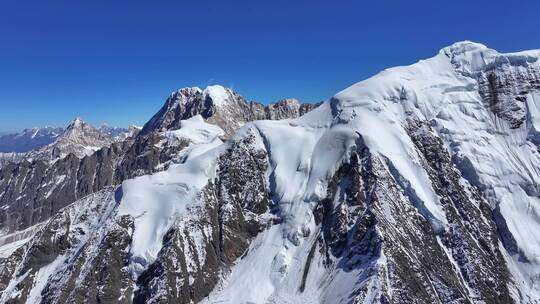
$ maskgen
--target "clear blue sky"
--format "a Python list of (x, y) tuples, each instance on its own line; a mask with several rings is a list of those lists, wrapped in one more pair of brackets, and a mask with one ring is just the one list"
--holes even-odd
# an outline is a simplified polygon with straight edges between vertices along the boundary
[(219, 84), (231, 87), (248, 99), (268, 102), (287, 97), (294, 97), (304, 101), (324, 100), (351, 84), (366, 78), (387, 67), (409, 64), (434, 55), (439, 49), (456, 41), (467, 39), (483, 43), (502, 52), (539, 48), (540, 1), (429, 1), (142, 1), (44, 1), (0, 0), (0, 131), (13, 130), (40, 125), (64, 125), (76, 115), (96, 125), (106, 122), (112, 125), (142, 124), (157, 111), (171, 91), (180, 87)]

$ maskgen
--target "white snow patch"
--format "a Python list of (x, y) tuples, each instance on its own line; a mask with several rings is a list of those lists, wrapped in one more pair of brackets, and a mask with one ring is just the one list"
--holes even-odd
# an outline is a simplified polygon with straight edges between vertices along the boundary
[(210, 97), (214, 103), (215, 106), (221, 106), (225, 104), (229, 98), (230, 93), (227, 89), (222, 86), (218, 85), (212, 85), (203, 90), (204, 95), (210, 96)]
[(50, 276), (55, 272), (56, 268), (62, 264), (64, 260), (64, 256), (58, 256), (54, 261), (47, 265), (43, 267), (35, 274), (33, 282), (33, 286), (29, 294), (27, 299), (27, 303), (40, 303), (42, 298), (41, 293), (43, 289), (46, 285), (48, 281)]

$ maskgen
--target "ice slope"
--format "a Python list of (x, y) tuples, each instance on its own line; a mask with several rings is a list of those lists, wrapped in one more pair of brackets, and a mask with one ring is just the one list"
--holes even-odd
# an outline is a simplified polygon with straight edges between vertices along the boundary
[(205, 122), (201, 115), (196, 115), (191, 118), (180, 121), (180, 129), (161, 132), (160, 135), (163, 139), (169, 143), (173, 143), (176, 141), (187, 141), (190, 145), (183, 152), (188, 158), (192, 158), (203, 153), (221, 143), (220, 137), (224, 135), (224, 131), (219, 127)]
[[(479, 187), (485, 186), (484, 193), (490, 200), (493, 208), (498, 208), (518, 248), (507, 251), (509, 266), (520, 291), (536, 300), (540, 298), (538, 278), (540, 261), (540, 205), (538, 187), (540, 180), (540, 157), (536, 147), (527, 139), (532, 129), (538, 129), (539, 93), (533, 92), (527, 95), (528, 120), (518, 128), (511, 128), (508, 123), (493, 113), (480, 95), (478, 79), (485, 71), (494, 69), (500, 73), (523, 72), (522, 70), (539, 68), (539, 51), (501, 54), (482, 45), (465, 41), (443, 49), (434, 57), (409, 66), (389, 69), (340, 92), (317, 109), (298, 119), (274, 122), (268, 121), (255, 122), (244, 127), (256, 129), (260, 137), (260, 146), (268, 151), (271, 167), (268, 173), (269, 183), (274, 185), (274, 202), (280, 206), (280, 213), (285, 220), (257, 237), (246, 256), (238, 262), (219, 287), (206, 299), (205, 303), (229, 302), (234, 303), (280, 303), (321, 302), (351, 278), (362, 277), (360, 273), (334, 273), (314, 278), (334, 278), (326, 282), (314, 281), (305, 283), (308, 291), (300, 294), (297, 290), (303, 268), (294, 260), (304, 260), (316, 236), (308, 231), (316, 231), (313, 216), (313, 202), (323, 197), (328, 179), (353, 147), (360, 135), (369, 149), (398, 171), (395, 178), (404, 179), (420, 200), (415, 207), (428, 218), (437, 232), (446, 229), (444, 212), (427, 176), (418, 159), (418, 153), (405, 130), (408, 120), (429, 121), (446, 145), (451, 155), (459, 159), (468, 159), (471, 167), (457, 163), (466, 178)], [(323, 273), (330, 271), (320, 267), (312, 271)]]
[[(501, 69), (526, 69), (529, 64), (540, 69), (538, 61), (539, 52), (535, 51), (507, 54), (500, 54), (479, 44), (468, 42), (462, 42), (444, 49), (435, 57), (407, 67), (400, 67), (387, 70), (363, 82), (357, 84), (337, 94), (335, 98), (340, 117), (347, 117), (362, 134), (368, 145), (391, 159), (394, 163), (403, 161), (393, 160), (392, 150), (402, 155), (407, 152), (395, 148), (379, 146), (393, 141), (388, 136), (397, 138), (396, 145), (410, 148), (404, 133), (394, 135), (388, 128), (400, 130), (406, 120), (412, 118), (431, 122), (447, 144), (451, 154), (463, 155), (469, 159), (482, 184), (493, 185), (493, 205), (498, 204), (504, 217), (507, 221), (510, 229), (526, 256), (533, 260), (540, 255), (540, 237), (533, 236), (540, 227), (540, 222), (534, 215), (540, 211), (537, 188), (540, 182), (540, 157), (538, 151), (527, 141), (528, 129), (538, 125), (538, 112), (539, 102), (537, 92), (530, 93), (527, 99), (531, 126), (524, 124), (519, 128), (511, 129), (507, 123), (486, 108), (478, 91), (478, 82), (471, 76), (493, 65), (501, 65)], [(535, 187), (533, 196), (527, 194), (527, 186)], [(426, 202), (435, 202), (435, 198), (423, 196)], [(521, 62), (517, 67), (512, 66), (512, 62)], [(407, 174), (407, 170), (399, 170), (403, 174)], [(413, 186), (418, 191), (422, 186)], [(453, 56), (450, 61), (449, 54)]]
[[(312, 288), (301, 294), (297, 292), (299, 284), (302, 280), (304, 265), (294, 261), (304, 261), (318, 235), (312, 232), (317, 231), (312, 210), (318, 200), (322, 199), (326, 193), (326, 183), (354, 144), (358, 136), (354, 131), (338, 126), (332, 127), (332, 116), (329, 102), (324, 104), (299, 119), (276, 121), (259, 121), (247, 125), (236, 134), (234, 139), (242, 138), (249, 130), (256, 131), (258, 148), (266, 150), (269, 156), (270, 167), (267, 172), (269, 183), (274, 185), (274, 201), (279, 204), (280, 215), (284, 220), (282, 224), (273, 226), (259, 235), (250, 246), (249, 253), (234, 266), (232, 271), (217, 289), (202, 303), (303, 303), (317, 303), (321, 294), (328, 286), (322, 289)], [(312, 265), (311, 273), (321, 272), (321, 275), (311, 276), (323, 280), (307, 284), (311, 287), (326, 283), (324, 279), (329, 275), (322, 265)]]
[(220, 149), (222, 142), (219, 137), (225, 133), (219, 127), (205, 123), (201, 116), (198, 115), (182, 122), (179, 130), (164, 132), (164, 136), (169, 139), (173, 138), (187, 140), (190, 144), (187, 149), (187, 156), (184, 163), (171, 165), (168, 170), (152, 175), (147, 175), (124, 181), (121, 187), (123, 194), (117, 216), (130, 215), (135, 219), (135, 224), (131, 249), (131, 271), (136, 276), (142, 272), (146, 267), (156, 259), (158, 253), (162, 246), (162, 238), (177, 218), (183, 217), (187, 206), (199, 203), (199, 194), (201, 190), (215, 173), (215, 161)]

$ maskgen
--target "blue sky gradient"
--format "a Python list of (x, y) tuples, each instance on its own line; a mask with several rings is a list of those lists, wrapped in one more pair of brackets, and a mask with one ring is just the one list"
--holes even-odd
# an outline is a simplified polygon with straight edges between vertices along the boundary
[(124, 126), (133, 123), (141, 125), (157, 111), (171, 91), (181, 87), (221, 84), (232, 88), (248, 99), (268, 103), (288, 96), (312, 102), (326, 99), (346, 87), (370, 76), (387, 67), (409, 64), (436, 54), (440, 48), (460, 40), (474, 40), (503, 52), (540, 48), (539, 17), (540, 1), (521, 1), (512, 3), (505, 1), (201, 1), (42, 1), (2, 0), (0, 4), (0, 131), (11, 131), (41, 125), (64, 126), (76, 115), (95, 125), (106, 122), (111, 125)]

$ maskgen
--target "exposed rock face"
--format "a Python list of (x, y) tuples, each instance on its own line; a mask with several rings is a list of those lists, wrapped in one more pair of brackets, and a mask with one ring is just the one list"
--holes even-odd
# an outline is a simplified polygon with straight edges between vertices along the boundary
[(265, 114), (264, 118), (258, 118), (261, 119), (278, 120), (283, 119), (299, 117), (310, 111), (318, 106), (320, 104), (301, 103), (295, 99), (284, 99), (274, 103), (268, 104), (265, 108)]
[[(450, 256), (460, 268), (456, 279), (463, 278), (466, 287), (475, 292), (468, 295), (474, 301), (481, 299), (489, 303), (511, 303), (512, 299), (507, 285), (510, 280), (510, 275), (499, 247), (496, 223), (492, 211), (477, 189), (463, 182), (460, 173), (454, 166), (449, 155), (445, 149), (443, 143), (427, 125), (417, 122), (411, 122), (409, 126), (409, 133), (413, 142), (421, 154), (424, 167), (428, 173), (436, 194), (440, 196), (447, 216), (447, 220), (451, 228), (440, 235), (440, 240), (447, 249)], [(492, 281), (488, 278), (499, 278)]]
[(25, 159), (26, 155), (26, 153), (12, 152), (0, 152), (0, 168), (1, 168), (5, 166), (10, 163), (16, 163), (20, 162)]
[[(437, 56), (408, 67), (390, 69), (341, 92), (309, 113), (296, 119), (248, 122), (225, 142), (220, 139), (225, 132), (208, 123), (217, 115), (187, 120), (176, 118), (200, 107), (181, 102), (158, 115), (146, 126), (179, 130), (141, 133), (123, 152), (115, 171), (109, 172), (110, 180), (163, 171), (123, 181), (121, 186), (109, 187), (82, 183), (86, 192), (97, 191), (52, 214), (41, 226), (32, 226), (28, 238), (10, 247), (0, 246), (0, 302), (14, 303), (37, 301), (48, 303), (400, 303), (519, 303), (536, 304), (540, 302), (540, 264), (535, 255), (539, 252), (538, 217), (540, 157), (532, 135), (538, 127), (540, 93), (534, 83), (539, 64), (540, 52), (501, 54), (469, 41), (443, 49)], [(194, 105), (211, 98), (212, 107), (224, 107), (231, 97), (230, 92), (214, 88), (207, 91), (193, 90)], [(274, 119), (301, 112), (301, 106), (291, 100), (271, 106)], [(498, 84), (487, 90), (482, 74), (495, 73)], [(525, 96), (523, 109), (508, 96)], [(10, 193), (16, 195), (22, 176)], [(258, 107), (256, 116), (266, 112)]]
[(116, 184), (115, 176), (116, 166), (127, 148), (121, 144), (114, 144), (109, 147), (102, 149), (91, 155), (81, 159), (71, 154), (59, 160), (52, 165), (39, 160), (30, 162), (26, 161), (16, 164), (10, 164), (0, 170), (0, 205), (4, 206), (0, 211), (0, 223), (2, 228), (10, 232), (23, 229), (45, 220), (55, 215), (57, 211), (80, 198), (111, 185)]
[(481, 97), (486, 106), (496, 115), (500, 118), (508, 122), (511, 128), (515, 129), (520, 127), (525, 121), (529, 112), (527, 109), (527, 95), (531, 92), (540, 90), (540, 69), (533, 64), (538, 61), (537, 57), (527, 54), (520, 56), (499, 56), (498, 62), (494, 62), (487, 66), (483, 66), (479, 63), (480, 68), (468, 61), (464, 61), (462, 55), (471, 49), (458, 48), (461, 46), (454, 46), (445, 49), (446, 54), (449, 56), (456, 69), (465, 76), (476, 78), (478, 85), (478, 90)]
[[(116, 205), (114, 189), (107, 189), (85, 198), (55, 215), (35, 236), (33, 240), (15, 251), (0, 270), (0, 276), (5, 277), (10, 275), (20, 277), (20, 281), (15, 285), (9, 285), (0, 296), (1, 302), (10, 303), (40, 302), (47, 303), (101, 303), (106, 302), (129, 303), (133, 292), (132, 283), (126, 268), (128, 261), (128, 253), (130, 234), (133, 229), (131, 219), (123, 217), (114, 218)], [(10, 297), (8, 292), (18, 290), (19, 297)], [(40, 289), (36, 292), (29, 292), (36, 287)], [(43, 276), (50, 278), (44, 282)]]

